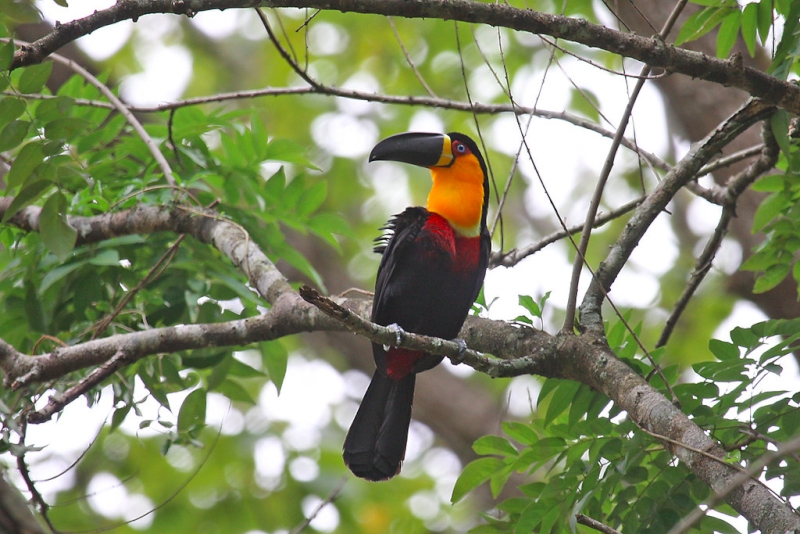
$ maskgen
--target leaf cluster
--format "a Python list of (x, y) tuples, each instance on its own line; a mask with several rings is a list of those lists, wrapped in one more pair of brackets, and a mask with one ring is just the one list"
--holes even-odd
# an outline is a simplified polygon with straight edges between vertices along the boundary
[[(271, 138), (259, 118), (247, 110), (185, 108), (148, 117), (145, 129), (150, 140), (156, 141), (173, 170), (175, 184), (169, 183), (154, 162), (144, 139), (102, 96), (99, 90), (76, 74), (53, 93), (47, 88), (52, 62), (16, 70), (0, 78), (0, 151), (8, 168), (0, 195), (12, 199), (2, 221), (7, 223), (27, 208), (40, 209), (38, 233), (5, 224), (0, 229), (0, 324), (4, 339), (22, 351), (38, 352), (107, 335), (189, 323), (210, 323), (256, 315), (264, 304), (243, 280), (240, 272), (213, 249), (190, 238), (162, 234), (121, 236), (96, 243), (80, 243), (68, 217), (100, 215), (143, 204), (173, 205), (190, 212), (204, 206), (216, 206), (220, 213), (239, 223), (273, 260), (284, 260), (321, 285), (321, 279), (312, 265), (288, 242), (287, 231), (312, 234), (337, 251), (338, 235), (350, 232), (342, 217), (322, 210), (328, 192), (325, 182), (303, 173), (302, 169), (316, 170), (301, 145), (289, 139)], [(232, 357), (232, 350), (205, 349), (188, 354), (168, 354), (127, 367), (112, 378), (115, 409), (110, 426), (116, 429), (130, 412), (141, 414), (138, 407), (145, 399), (134, 399), (134, 383), (143, 383), (150, 396), (177, 418), (165, 417), (156, 421), (174, 437), (165, 443), (193, 441), (205, 425), (207, 392), (218, 391), (233, 401), (252, 405), (260, 385), (269, 378), (279, 389), (285, 373), (288, 352), (281, 342), (261, 343), (262, 368), (253, 368)], [(5, 389), (2, 400), (13, 406), (26, 405), (38, 398), (36, 392), (13, 393)], [(54, 386), (63, 392), (86, 374), (82, 371)], [(167, 395), (182, 391), (189, 393), (178, 407)], [(2, 44), (0, 54), (5, 59), (14, 44)], [(90, 404), (96, 401), (97, 391), (89, 393)], [(5, 447), (11, 443), (11, 434), (5, 433)], [(142, 428), (155, 421), (141, 420)]]
[[(576, 522), (576, 514), (583, 514), (624, 532), (667, 532), (679, 520), (709, 497), (710, 491), (684, 464), (677, 463), (670, 451), (655, 437), (641, 430), (604, 396), (581, 383), (548, 378), (542, 385), (537, 400), (536, 414), (530, 422), (504, 422), (502, 436), (484, 436), (475, 442), (474, 449), (481, 457), (467, 465), (456, 483), (451, 500), (457, 502), (481, 484), (488, 483), (494, 496), (498, 496), (511, 477), (523, 495), (507, 499), (498, 506), (501, 516), (484, 515), (485, 523), (471, 532), (539, 532), (543, 533), (592, 532)], [(791, 351), (800, 335), (797, 320), (760, 322), (749, 329), (737, 328), (731, 333), (731, 341), (712, 340), (709, 347), (716, 359), (692, 366), (703, 381), (679, 383), (677, 365), (662, 370), (685, 413), (727, 448), (727, 461), (743, 467), (766, 452), (768, 445), (791, 438), (798, 425), (800, 394), (789, 397), (785, 391), (766, 390), (756, 394), (753, 387), (770, 374), (781, 373), (777, 360)], [(608, 329), (608, 338), (618, 355), (668, 394), (660, 377), (647, 361), (636, 357), (638, 343), (619, 321)], [(796, 495), (800, 466), (796, 460), (771, 463), (763, 473), (766, 480), (781, 478), (781, 495)], [(705, 516), (694, 531), (735, 533), (739, 531), (720, 516)], [(736, 512), (724, 503), (714, 509), (721, 514), (736, 517)], [(658, 362), (663, 350), (650, 355)]]

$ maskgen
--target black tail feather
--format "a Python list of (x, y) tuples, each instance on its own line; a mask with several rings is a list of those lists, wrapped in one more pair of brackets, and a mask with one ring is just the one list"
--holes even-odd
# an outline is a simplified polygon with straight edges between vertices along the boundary
[(345, 440), (343, 454), (344, 462), (356, 476), (369, 480), (376, 481), (389, 479), (398, 473), (405, 454), (415, 385), (415, 374), (413, 373), (398, 381), (392, 380), (376, 370)]

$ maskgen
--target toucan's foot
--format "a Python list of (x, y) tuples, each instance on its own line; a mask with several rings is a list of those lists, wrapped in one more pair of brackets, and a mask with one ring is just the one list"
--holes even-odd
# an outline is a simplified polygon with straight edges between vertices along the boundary
[(387, 325), (387, 328), (393, 331), (396, 335), (396, 339), (395, 346), (399, 346), (402, 341), (402, 337), (405, 333), (402, 327), (395, 323), (391, 323), (393, 324)]
[(468, 347), (466, 343), (463, 339), (457, 338), (453, 340), (459, 347), (458, 353), (456, 355), (453, 361), (458, 364), (462, 363), (465, 354)]

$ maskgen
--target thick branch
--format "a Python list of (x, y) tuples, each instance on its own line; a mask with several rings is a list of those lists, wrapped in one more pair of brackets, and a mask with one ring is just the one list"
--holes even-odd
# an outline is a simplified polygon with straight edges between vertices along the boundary
[(597, 48), (635, 59), (654, 67), (740, 89), (779, 107), (800, 114), (800, 88), (756, 69), (742, 65), (741, 61), (717, 59), (704, 54), (672, 46), (660, 40), (622, 32), (590, 23), (585, 20), (515, 8), (499, 3), (483, 3), (470, 0), (426, 1), (396, 0), (190, 0), (152, 0), (145, 2), (134, 0), (122, 0), (106, 10), (99, 10), (84, 18), (58, 25), (51, 33), (29, 46), (24, 47), (16, 53), (12, 68), (38, 63), (61, 47), (100, 28), (128, 19), (135, 20), (147, 14), (170, 13), (191, 16), (198, 12), (221, 9), (263, 7), (285, 7), (310, 8), (412, 18), (434, 18), (484, 24), (537, 34), (543, 34)]
[[(268, 303), (273, 303), (284, 293), (291, 290), (289, 283), (275, 266), (251, 240), (243, 228), (213, 211), (179, 205), (174, 207), (140, 205), (135, 208), (91, 217), (69, 216), (68, 223), (79, 232), (76, 245), (94, 243), (121, 235), (144, 234), (166, 231), (190, 235), (202, 242), (213, 245), (224, 254), (247, 275), (250, 282)], [(14, 215), (8, 222), (28, 231), (38, 231), (41, 208), (30, 205)], [(0, 217), (5, 213), (13, 199), (9, 197), (0, 197)]]

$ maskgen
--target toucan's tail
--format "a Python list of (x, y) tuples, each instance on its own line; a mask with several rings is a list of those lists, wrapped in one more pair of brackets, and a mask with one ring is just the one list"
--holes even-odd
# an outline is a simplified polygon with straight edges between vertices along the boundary
[(356, 476), (369, 480), (376, 481), (389, 479), (398, 473), (405, 453), (412, 408), (416, 374), (412, 373), (396, 382), (376, 370), (345, 440), (343, 454), (344, 462)]

